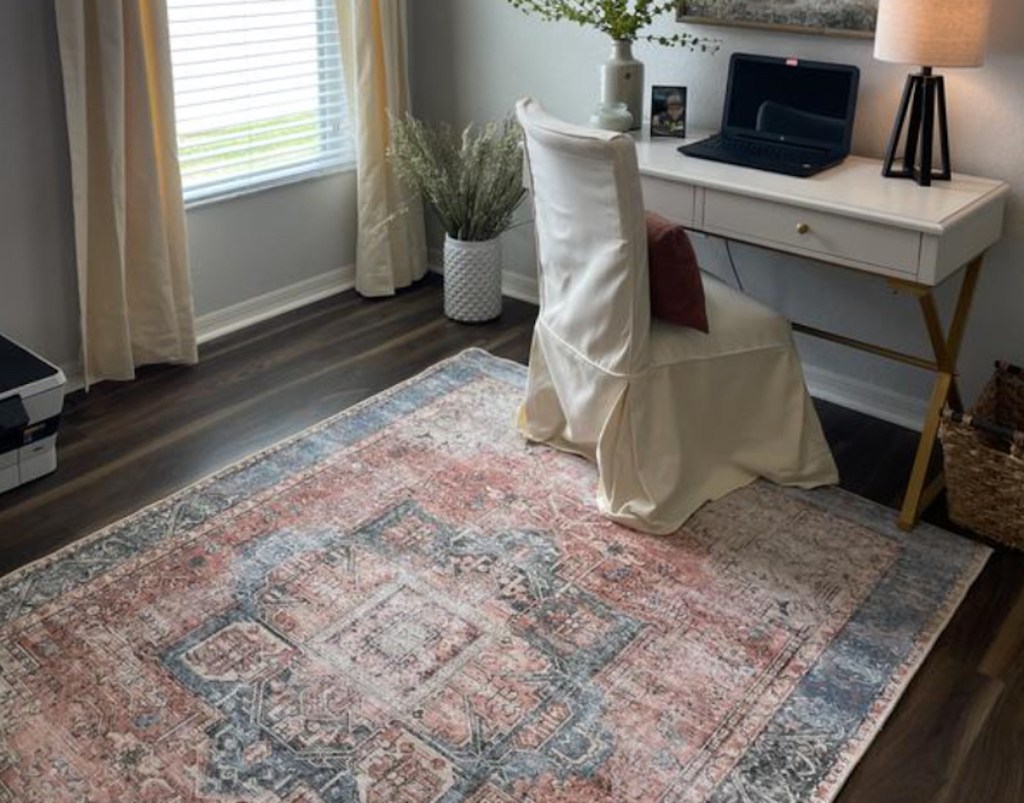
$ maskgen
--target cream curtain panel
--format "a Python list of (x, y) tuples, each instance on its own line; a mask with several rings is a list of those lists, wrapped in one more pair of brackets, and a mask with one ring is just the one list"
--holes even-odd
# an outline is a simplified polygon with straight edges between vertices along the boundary
[(405, 0), (336, 0), (343, 56), (350, 101), (355, 116), (357, 152), (358, 234), (356, 262), (356, 289), (364, 296), (386, 296), (422, 277), (427, 271), (427, 255), (422, 206), (418, 196), (402, 186), (388, 162), (387, 153), (391, 139), (389, 116), (402, 116), (410, 108), (407, 62), (407, 16)]
[(137, 365), (160, 362), (193, 362), (197, 360), (184, 212), (177, 158), (173, 92), (166, 4), (160, 0), (55, 0), (71, 160), (77, 262), (85, 377), (86, 385), (105, 379), (132, 379)]

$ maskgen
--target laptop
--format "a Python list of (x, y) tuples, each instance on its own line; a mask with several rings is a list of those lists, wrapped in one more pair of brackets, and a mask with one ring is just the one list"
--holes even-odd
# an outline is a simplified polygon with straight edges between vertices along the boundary
[(802, 177), (810, 176), (841, 162), (849, 152), (859, 83), (859, 71), (857, 66), (737, 53), (731, 57), (721, 133), (707, 139), (681, 146), (678, 150), (686, 155)]

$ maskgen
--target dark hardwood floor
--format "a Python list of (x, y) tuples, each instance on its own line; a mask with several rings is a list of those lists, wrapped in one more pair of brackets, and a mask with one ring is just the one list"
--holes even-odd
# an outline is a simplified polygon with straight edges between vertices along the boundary
[[(69, 398), (59, 444), (59, 469), (54, 475), (0, 496), (0, 575), (43, 555), (395, 383), (464, 348), (474, 345), (525, 363), (535, 311), (533, 306), (507, 299), (500, 321), (478, 326), (459, 325), (444, 318), (438, 281), (430, 279), (388, 300), (367, 301), (349, 292), (221, 339), (202, 348), (199, 366), (146, 368), (133, 384), (107, 383)], [(1021, 803), (1024, 799), (1024, 555), (998, 550), (921, 669), (890, 720), (849, 779), (839, 799), (843, 803)], [(825, 403), (817, 405), (839, 465), (844, 488), (890, 507), (897, 507), (916, 443), (916, 433)], [(947, 527), (940, 501), (925, 518)]]

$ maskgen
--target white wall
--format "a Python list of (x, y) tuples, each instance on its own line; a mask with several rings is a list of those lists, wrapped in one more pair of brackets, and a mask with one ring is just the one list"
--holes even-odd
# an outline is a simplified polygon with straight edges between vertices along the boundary
[[(603, 35), (568, 23), (546, 23), (524, 16), (503, 0), (434, 0), (411, 3), (413, 99), (418, 115), (461, 123), (504, 115), (519, 96), (531, 94), (564, 119), (585, 122), (598, 98), (598, 65), (607, 57), (608, 43)], [(1024, 9), (1018, 0), (995, 0), (994, 38), (985, 68), (946, 72), (954, 166), (955, 170), (1001, 178), (1012, 184), (1005, 239), (991, 252), (980, 283), (961, 364), (969, 397), (979, 388), (996, 356), (1024, 363), (1024, 266), (1018, 256), (1024, 249), (1024, 146), (1024, 103), (1020, 102), (1024, 73)], [(635, 50), (646, 65), (646, 83), (687, 85), (690, 129), (714, 129), (719, 121), (729, 53), (742, 51), (853, 63), (861, 68), (861, 87), (853, 152), (881, 156), (908, 68), (875, 62), (871, 41), (734, 28), (690, 26), (689, 31), (720, 38), (722, 48), (715, 56), (642, 44)], [(746, 288), (795, 319), (844, 331), (848, 334), (927, 353), (928, 342), (914, 301), (887, 293), (884, 284), (791, 257), (739, 246), (733, 248)], [(927, 374), (818, 341), (805, 340), (800, 344), (807, 363), (897, 394), (897, 402), (920, 403), (929, 391)], [(533, 272), (532, 232), (525, 227), (506, 234), (505, 263), (526, 276)], [(704, 265), (729, 275), (719, 242), (698, 243)], [(951, 307), (956, 281), (940, 288), (944, 309)], [(667, 16), (655, 30), (669, 33), (681, 28)]]
[[(0, 330), (61, 365), (71, 375), (79, 375), (78, 307), (68, 158), (59, 60), (52, 0), (0, 0)], [(355, 237), (355, 176), (350, 171), (192, 209), (187, 213), (196, 313), (209, 314), (353, 264)]]

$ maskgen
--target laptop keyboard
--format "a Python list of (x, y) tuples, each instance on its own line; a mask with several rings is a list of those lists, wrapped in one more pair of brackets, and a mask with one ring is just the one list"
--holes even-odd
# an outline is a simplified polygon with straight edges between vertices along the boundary
[(816, 150), (756, 140), (715, 138), (705, 142), (706, 146), (712, 149), (742, 154), (785, 162), (805, 162), (814, 157), (820, 155)]
[(688, 155), (746, 166), (759, 169), (799, 176), (811, 175), (831, 160), (826, 152), (815, 149), (763, 141), (717, 136), (681, 147), (677, 150)]

